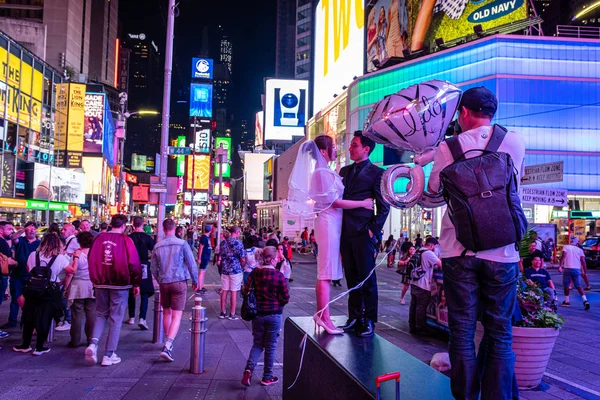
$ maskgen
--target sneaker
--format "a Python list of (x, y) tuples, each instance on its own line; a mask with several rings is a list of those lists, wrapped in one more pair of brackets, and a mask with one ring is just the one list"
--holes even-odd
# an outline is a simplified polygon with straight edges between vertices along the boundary
[(50, 352), (51, 349), (46, 347), (41, 348), (43, 349), (37, 349), (31, 354), (34, 356), (41, 356), (43, 354)]
[(566, 307), (570, 307), (570, 302), (563, 301), (561, 304), (561, 306)]
[(9, 333), (8, 332), (0, 331), (0, 339), (3, 339), (9, 336)]
[(69, 331), (71, 327), (71, 325), (69, 322), (65, 321), (62, 325), (56, 327), (55, 330), (61, 332), (65, 331)]
[(165, 346), (160, 354), (161, 359), (172, 362), (174, 361), (174, 359), (171, 352), (172, 352), (172, 348), (170, 349), (169, 349)]
[(228, 319), (230, 316), (230, 314), (221, 312), (219, 316), (219, 319)]
[(590, 286), (587, 287), (583, 290), (587, 291), (591, 291), (592, 289), (592, 287)]
[(589, 301), (584, 301), (584, 310), (588, 310), (590, 309), (590, 305)]
[(113, 353), (110, 357), (106, 356), (103, 357), (101, 364), (103, 366), (109, 366), (117, 364), (121, 362), (121, 360), (117, 355), (116, 353)]
[(401, 305), (405, 305), (406, 303), (405, 304), (405, 300), (403, 297), (400, 302)]
[(238, 315), (234, 314), (230, 314), (228, 318), (230, 320), (238, 320), (241, 318)]
[(275, 384), (279, 382), (279, 380), (277, 377), (273, 376), (271, 378), (267, 378), (269, 379), (263, 377), (260, 383), (263, 386), (267, 386)]
[(252, 371), (248, 370), (245, 370), (243, 374), (243, 377), (241, 383), (246, 386), (250, 386), (251, 384)]
[(207, 293), (208, 290), (204, 287), (201, 289), (200, 288), (200, 292), (203, 294)]
[(135, 319), (133, 318), (129, 318), (126, 322), (126, 324), (130, 325), (134, 325), (135, 323)]
[(20, 345), (18, 346), (14, 346), (12, 350), (16, 352), (27, 353), (33, 350), (32, 349), (30, 346)]
[(85, 353), (85, 359), (86, 363), (91, 364), (97, 364), (97, 350), (98, 346), (92, 343), (86, 348)]
[(146, 319), (140, 319), (138, 325), (141, 330), (148, 330), (149, 328), (145, 320)]
[(13, 322), (8, 322), (0, 326), (0, 329), (8, 329), (13, 328), (17, 326), (17, 323)]

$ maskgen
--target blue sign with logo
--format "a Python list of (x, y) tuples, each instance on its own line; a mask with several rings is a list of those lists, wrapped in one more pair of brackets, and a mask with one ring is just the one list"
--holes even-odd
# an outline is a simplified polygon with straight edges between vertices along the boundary
[(212, 84), (192, 83), (190, 87), (190, 117), (201, 117), (212, 118), (212, 106), (213, 88)]
[(213, 79), (213, 60), (204, 58), (192, 58), (192, 78), (199, 79)]

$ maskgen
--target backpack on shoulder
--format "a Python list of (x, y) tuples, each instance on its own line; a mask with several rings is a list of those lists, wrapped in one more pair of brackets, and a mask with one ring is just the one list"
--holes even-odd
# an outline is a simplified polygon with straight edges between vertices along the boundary
[[(457, 239), (465, 249), (475, 252), (492, 249), (512, 244), (517, 248), (527, 229), (527, 222), (518, 193), (517, 173), (512, 158), (508, 153), (498, 152), (499, 147), (506, 135), (507, 129), (494, 124), (489, 142), (485, 149), (475, 149), (463, 152), (458, 137), (449, 138), (446, 142), (454, 159), (453, 163), (442, 170), (440, 174), (440, 181), (443, 187), (443, 194), (448, 207), (449, 216), (456, 230)], [(466, 158), (465, 154), (472, 151), (483, 153), (473, 158)]]
[(409, 260), (406, 273), (412, 281), (417, 281), (421, 279), (426, 273), (425, 269), (422, 266), (422, 254), (428, 250), (424, 249), (418, 249)]
[(30, 272), (30, 278), (25, 287), (24, 296), (27, 298), (39, 298), (46, 294), (52, 284), (51, 277), (51, 267), (58, 256), (53, 256), (49, 262), (44, 266), (41, 265), (40, 255), (37, 251), (35, 257), (36, 261), (36, 265)]

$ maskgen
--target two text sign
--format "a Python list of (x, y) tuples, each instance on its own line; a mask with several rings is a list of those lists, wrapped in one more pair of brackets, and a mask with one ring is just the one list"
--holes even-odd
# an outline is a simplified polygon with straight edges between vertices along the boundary
[(529, 203), (556, 206), (568, 206), (568, 201), (567, 197), (568, 191), (566, 190), (558, 189), (536, 188), (530, 188), (520, 187), (519, 193), (522, 203)]
[(552, 163), (533, 165), (524, 167), (524, 174), (521, 180), (521, 185), (539, 184), (544, 183), (559, 182), (563, 182), (563, 176), (564, 162), (562, 161)]

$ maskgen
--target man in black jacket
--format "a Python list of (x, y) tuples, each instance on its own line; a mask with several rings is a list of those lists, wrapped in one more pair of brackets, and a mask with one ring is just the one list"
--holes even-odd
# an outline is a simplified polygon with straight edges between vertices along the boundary
[[(348, 287), (352, 288), (364, 280), (375, 267), (377, 251), (381, 242), (381, 230), (389, 212), (389, 206), (383, 201), (380, 188), (381, 178), (384, 170), (372, 164), (368, 158), (374, 149), (375, 143), (370, 139), (362, 135), (362, 131), (356, 131), (349, 150), (351, 160), (355, 162), (341, 169), (340, 173), (345, 187), (343, 200), (362, 200), (372, 197), (375, 201), (375, 211), (362, 208), (343, 210), (341, 245), (342, 262)], [(358, 337), (373, 336), (374, 328), (373, 323), (377, 321), (378, 297), (376, 276), (374, 272), (360, 289), (350, 292), (348, 303), (349, 314), (347, 323), (340, 327), (346, 331), (354, 329)]]

